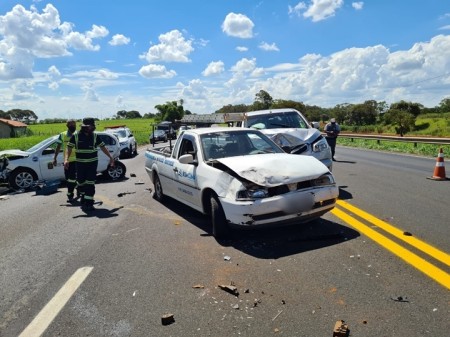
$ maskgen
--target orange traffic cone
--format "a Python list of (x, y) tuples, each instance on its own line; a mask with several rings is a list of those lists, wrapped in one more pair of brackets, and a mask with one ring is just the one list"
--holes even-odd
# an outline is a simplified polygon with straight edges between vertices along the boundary
[(428, 179), (441, 181), (444, 180), (448, 180), (448, 178), (446, 178), (445, 168), (444, 161), (444, 157), (442, 148), (440, 148), (436, 162), (436, 164), (433, 175), (432, 177), (428, 177)]

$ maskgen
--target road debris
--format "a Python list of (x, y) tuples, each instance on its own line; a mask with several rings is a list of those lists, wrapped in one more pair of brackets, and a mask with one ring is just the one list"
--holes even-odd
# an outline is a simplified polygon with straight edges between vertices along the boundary
[(333, 337), (346, 337), (350, 334), (349, 333), (348, 325), (344, 323), (346, 322), (344, 320), (340, 320), (335, 323), (335, 324), (333, 332)]
[(137, 192), (122, 192), (116, 195), (119, 197), (123, 197), (125, 195), (130, 194), (134, 194)]
[(258, 305), (259, 303), (260, 305), (261, 301), (260, 299), (255, 299), (254, 301), (254, 305), (252, 306), (257, 307)]
[(139, 185), (146, 184), (144, 182), (140, 181), (136, 182), (135, 181), (135, 185)]
[(413, 236), (413, 234), (409, 232), (405, 231), (403, 234), (403, 235), (408, 236)]
[(169, 313), (165, 313), (161, 318), (162, 325), (169, 325), (175, 322), (174, 315)]
[(408, 298), (405, 296), (406, 297), (402, 296), (398, 296), (396, 297), (391, 297), (391, 300), (398, 302), (409, 302)]
[(136, 177), (136, 174), (134, 173), (132, 173), (131, 172), (130, 177)]
[(6, 200), (9, 198), (6, 196), (0, 196), (0, 200)]
[(281, 309), (278, 313), (272, 320), (273, 321), (284, 311), (282, 310)]
[(232, 285), (218, 285), (218, 287), (227, 292), (233, 295), (238, 296), (239, 296), (239, 292), (237, 288), (238, 287), (236, 287)]
[(231, 259), (231, 257), (226, 255), (225, 257), (224, 255), (224, 260), (226, 261), (230, 261)]
[(204, 289), (204, 286), (200, 284), (198, 284), (193, 286), (192, 287), (192, 288), (197, 289)]
[(239, 310), (239, 304), (235, 304), (234, 306), (233, 304), (233, 309), (238, 310)]

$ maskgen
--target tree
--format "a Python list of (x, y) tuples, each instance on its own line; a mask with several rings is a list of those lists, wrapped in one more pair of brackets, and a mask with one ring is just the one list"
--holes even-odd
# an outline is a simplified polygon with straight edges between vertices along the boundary
[(268, 109), (270, 108), (273, 102), (273, 98), (271, 97), (269, 93), (264, 90), (260, 90), (255, 96), (255, 99), (253, 104), (255, 108), (255, 110), (259, 110)]
[(174, 101), (170, 102), (166, 102), (165, 104), (157, 105), (155, 107), (158, 111), (162, 120), (168, 121), (175, 122), (175, 120), (180, 120), (184, 115), (184, 109), (182, 105), (178, 105), (178, 101)]
[(116, 117), (117, 119), (126, 118), (126, 116), (127, 112), (125, 110), (121, 110), (116, 113)]
[(402, 100), (398, 102), (391, 104), (390, 109), (399, 110), (411, 113), (414, 117), (416, 117), (421, 113), (421, 109), (425, 108), (422, 104), (418, 103), (407, 102)]
[(394, 109), (390, 109), (386, 114), (385, 118), (387, 123), (394, 125), (396, 125), (395, 129), (397, 134), (400, 134), (402, 137), (408, 132), (415, 126), (415, 119), (414, 115), (410, 113), (403, 110)]
[(279, 108), (290, 108), (295, 109), (300, 112), (303, 113), (305, 113), (306, 108), (303, 102), (297, 102), (292, 100), (288, 100), (276, 99), (278, 100), (274, 100), (270, 108), (276, 109)]
[(142, 117), (138, 111), (136, 111), (132, 110), (134, 111), (129, 111), (126, 113), (126, 117), (127, 119), (131, 119), (142, 118)]
[(440, 102), (439, 107), (439, 109), (441, 113), (450, 112), (450, 98), (445, 98)]

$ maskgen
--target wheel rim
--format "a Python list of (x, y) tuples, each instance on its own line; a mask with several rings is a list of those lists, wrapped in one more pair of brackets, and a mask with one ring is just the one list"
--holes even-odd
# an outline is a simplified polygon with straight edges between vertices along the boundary
[(117, 164), (114, 168), (110, 168), (108, 172), (109, 172), (109, 176), (113, 179), (117, 179), (121, 177), (122, 173), (123, 172), (121, 167), (118, 165)]
[(21, 172), (16, 176), (15, 181), (16, 185), (20, 188), (27, 188), (31, 187), (34, 180), (33, 175), (28, 172)]

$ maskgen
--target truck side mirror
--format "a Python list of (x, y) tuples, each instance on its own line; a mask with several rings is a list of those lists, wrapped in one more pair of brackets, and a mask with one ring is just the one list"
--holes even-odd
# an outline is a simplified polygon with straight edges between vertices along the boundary
[(318, 122), (311, 122), (311, 126), (314, 128), (319, 129), (320, 127), (320, 123)]
[(183, 164), (194, 164), (197, 162), (194, 159), (192, 154), (185, 154), (179, 157), (179, 162)]

